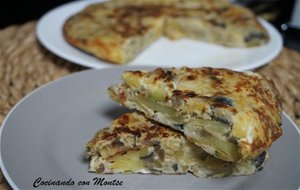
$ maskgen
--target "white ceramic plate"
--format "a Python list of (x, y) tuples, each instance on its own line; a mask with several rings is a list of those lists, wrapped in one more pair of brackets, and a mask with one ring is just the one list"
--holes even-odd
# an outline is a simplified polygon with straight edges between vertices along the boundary
[[(32, 189), (35, 181), (40, 177), (45, 181), (66, 181), (70, 180), (74, 181), (74, 186), (39, 186), (43, 188), (58, 189), (74, 188), (105, 189), (109, 188), (124, 189), (238, 189), (297, 189), (299, 185), (300, 173), (300, 160), (299, 156), (300, 146), (300, 136), (296, 125), (289, 119), (287, 115), (283, 113), (283, 136), (274, 143), (270, 150), (271, 157), (266, 164), (264, 170), (252, 176), (234, 177), (219, 179), (207, 179), (197, 178), (190, 174), (184, 175), (151, 175), (131, 174), (101, 175), (88, 172), (88, 163), (84, 158), (85, 145), (100, 128), (108, 126), (110, 122), (128, 110), (111, 101), (107, 94), (107, 87), (114, 83), (120, 82), (118, 78), (124, 69), (138, 69), (138, 67), (119, 67), (100, 70), (89, 70), (74, 74), (58, 80), (36, 90), (21, 100), (10, 112), (3, 123), (0, 142), (1, 153), (1, 168), (10, 185), (15, 189)], [(101, 186), (92, 184), (94, 177), (103, 178), (107, 181), (115, 180), (124, 181), (122, 186)], [(76, 185), (80, 181), (90, 181), (90, 185), (82, 186)]]
[[(227, 68), (237, 70), (250, 70), (266, 64), (278, 55), (282, 47), (282, 38), (275, 28), (263, 19), (258, 19), (268, 32), (270, 36), (270, 40), (268, 44), (259, 47), (251, 48), (228, 48), (221, 46), (208, 43), (184, 39), (175, 41), (171, 41), (166, 38), (162, 38), (155, 42), (138, 56), (135, 60), (127, 65), (138, 66), (142, 65), (151, 66), (163, 66), (167, 67), (176, 66), (186, 66), (193, 67), (206, 66)], [(39, 21), (37, 27), (37, 36), (41, 43), (48, 49), (57, 55), (65, 59), (77, 64), (92, 68), (103, 68), (117, 66), (101, 60), (100, 60), (73, 47), (67, 43), (64, 39), (62, 31), (62, 27), (65, 21), (72, 15), (78, 12), (90, 3), (94, 3), (96, 1), (76, 1), (61, 6), (45, 14)]]

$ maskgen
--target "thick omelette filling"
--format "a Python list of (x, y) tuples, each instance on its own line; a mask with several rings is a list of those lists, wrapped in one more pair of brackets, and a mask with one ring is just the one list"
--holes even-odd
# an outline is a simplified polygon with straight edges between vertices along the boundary
[(202, 68), (191, 68), (183, 67), (166, 69), (159, 68), (152, 71), (132, 71), (124, 72), (122, 76), (123, 83), (109, 87), (109, 92), (112, 99), (131, 109), (136, 109), (145, 114), (146, 117), (171, 127), (184, 133), (187, 138), (210, 154), (225, 161), (233, 162), (255, 158), (270, 146), (281, 134), (281, 106), (278, 94), (271, 82), (252, 72), (236, 72), (224, 69)]
[[(156, 121), (172, 127), (183, 132), (188, 135), (188, 139), (189, 139), (196, 144), (208, 152), (223, 160), (232, 162), (241, 159), (238, 151), (237, 143), (233, 141), (230, 135), (231, 126), (228, 123), (216, 120), (211, 120), (205, 119), (198, 115), (192, 115), (187, 112), (183, 110), (177, 110), (163, 102), (159, 93), (160, 91), (157, 91), (158, 93), (151, 93), (147, 96), (142, 96), (143, 93), (138, 91), (132, 91), (126, 84), (123, 89), (125, 93), (120, 93), (127, 98), (125, 104), (130, 108), (134, 108), (144, 113), (147, 117), (152, 118)], [(110, 88), (110, 93), (112, 98), (120, 102), (120, 101), (123, 98), (118, 96), (114, 91), (114, 88)]]
[[(123, 116), (114, 121), (111, 127), (100, 130), (87, 145), (87, 157), (91, 158), (90, 167), (90, 171), (98, 173), (145, 173), (160, 174), (164, 173), (171, 174), (180, 174), (190, 172), (199, 177), (222, 177), (232, 175), (249, 175), (261, 169), (264, 162), (267, 158), (266, 153), (255, 159), (237, 163), (223, 161), (208, 154), (199, 147), (188, 141), (182, 134), (162, 125), (149, 122), (144, 116), (136, 113), (130, 113)], [(130, 118), (126, 124), (123, 121), (125, 117)]]

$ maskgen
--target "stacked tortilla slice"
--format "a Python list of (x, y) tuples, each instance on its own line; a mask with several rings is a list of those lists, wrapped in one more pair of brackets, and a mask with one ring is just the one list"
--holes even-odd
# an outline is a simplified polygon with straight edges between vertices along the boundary
[(182, 68), (165, 69), (159, 68), (152, 71), (127, 71), (122, 74), (123, 83), (109, 87), (109, 93), (112, 99), (126, 107), (137, 110), (137, 112), (123, 115), (113, 121), (110, 127), (101, 129), (87, 145), (87, 157), (91, 158), (90, 171), (100, 173), (133, 173), (176, 174), (189, 172), (199, 177), (221, 177), (233, 175), (248, 175), (260, 170), (268, 156), (268, 149), (275, 140), (282, 135), (281, 124), (281, 106), (277, 91), (271, 81), (251, 72), (237, 72), (225, 69), (203, 68)]

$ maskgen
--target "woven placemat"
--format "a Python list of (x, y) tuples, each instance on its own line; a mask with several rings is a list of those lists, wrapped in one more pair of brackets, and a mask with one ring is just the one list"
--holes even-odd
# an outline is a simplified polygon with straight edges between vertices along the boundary
[[(70, 63), (54, 55), (48, 51), (38, 43), (35, 32), (36, 22), (32, 21), (23, 25), (13, 26), (0, 30), (0, 125), (8, 112), (16, 103), (19, 100), (34, 89), (48, 82), (68, 74), (82, 70), (86, 68)], [(280, 93), (283, 103), (284, 109), (288, 114), (299, 126), (300, 124), (300, 90), (299, 86), (300, 80), (300, 53), (286, 48), (284, 48), (280, 54), (272, 63), (257, 70), (256, 71), (273, 79)], [(0, 171), (0, 189), (9, 189), (9, 187)]]

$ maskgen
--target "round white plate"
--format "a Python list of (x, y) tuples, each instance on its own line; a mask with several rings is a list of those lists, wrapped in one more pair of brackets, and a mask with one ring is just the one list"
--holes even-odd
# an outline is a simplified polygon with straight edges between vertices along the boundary
[[(137, 58), (127, 65), (134, 66), (166, 66), (164, 67), (180, 66), (197, 67), (202, 66), (219, 67), (237, 70), (250, 70), (266, 64), (278, 55), (282, 47), (282, 38), (276, 29), (263, 19), (259, 19), (260, 22), (268, 32), (271, 40), (265, 45), (252, 48), (229, 48), (204, 42), (183, 39), (175, 41), (171, 41), (163, 37), (154, 43), (137, 56)], [(63, 36), (62, 29), (64, 23), (71, 15), (75, 14), (91, 3), (95, 3), (95, 0), (91, 1), (77, 1), (66, 4), (54, 9), (43, 16), (39, 21), (37, 27), (37, 36), (41, 43), (48, 49), (57, 55), (65, 59), (77, 64), (92, 68), (103, 68), (117, 66), (104, 61), (100, 60), (69, 45), (65, 40)]]
[[(55, 186), (51, 185), (38, 187), (54, 189), (81, 188), (93, 189), (98, 188), (105, 189), (109, 188), (124, 189), (225, 189), (297, 189), (299, 185), (300, 172), (300, 136), (296, 125), (289, 119), (287, 115), (283, 113), (283, 135), (272, 146), (270, 150), (270, 157), (263, 170), (254, 175), (239, 177), (231, 177), (220, 179), (204, 179), (195, 177), (191, 174), (183, 175), (152, 175), (130, 174), (101, 175), (88, 172), (88, 161), (84, 159), (85, 145), (99, 129), (108, 126), (112, 120), (124, 113), (130, 111), (111, 101), (107, 93), (107, 87), (112, 84), (120, 82), (119, 77), (122, 71), (129, 69), (141, 69), (137, 67), (121, 67), (99, 70), (88, 70), (71, 75), (51, 83), (36, 90), (24, 98), (10, 111), (2, 125), (0, 142), (1, 168), (10, 185), (15, 189), (32, 189), (35, 181), (40, 177), (44, 181), (74, 181), (74, 185), (68, 186)], [(115, 180), (123, 181), (123, 186), (101, 186), (92, 184), (95, 177), (103, 178), (107, 181)], [(80, 181), (91, 182), (88, 186), (77, 186)]]

